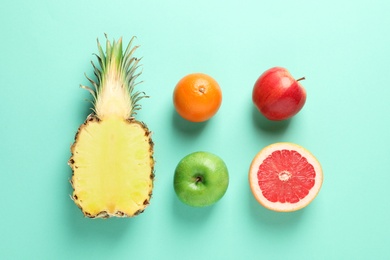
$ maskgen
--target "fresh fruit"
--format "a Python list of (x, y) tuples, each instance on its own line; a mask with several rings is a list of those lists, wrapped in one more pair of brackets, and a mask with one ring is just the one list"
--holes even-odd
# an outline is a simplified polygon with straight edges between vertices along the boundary
[(217, 81), (208, 75), (201, 73), (194, 73), (185, 76), (178, 82), (174, 90), (173, 99), (174, 106), (179, 115), (188, 121), (197, 122), (201, 122), (206, 121), (215, 115), (221, 106), (222, 98), (222, 91)]
[(95, 81), (87, 77), (93, 87), (81, 86), (90, 92), (93, 97), (93, 113), (88, 116), (85, 123), (81, 125), (75, 137), (75, 141), (71, 148), (72, 155), (68, 163), (73, 171), (71, 182), (73, 189), (72, 199), (86, 217), (93, 218), (124, 217), (132, 217), (144, 211), (151, 198), (154, 174), (153, 143), (151, 137), (151, 133), (144, 123), (137, 121), (134, 117), (136, 110), (140, 109), (139, 100), (146, 96), (142, 93), (134, 91), (136, 80), (140, 73), (136, 72), (138, 67), (139, 59), (132, 56), (137, 47), (132, 47), (132, 39), (123, 53), (122, 46), (122, 37), (116, 42), (110, 42), (107, 38), (105, 54), (98, 40), (98, 50), (97, 59), (101, 68), (99, 68), (92, 63), (97, 80)]
[(300, 78), (296, 80), (293, 78), (287, 69), (279, 67), (275, 67), (266, 71), (259, 77), (254, 86), (252, 94), (252, 100), (257, 108), (267, 119), (276, 121), (283, 120), (290, 118), (297, 114), (301, 110), (305, 103), (306, 99), (306, 91), (300, 83), (304, 78)]
[(249, 172), (249, 182), (252, 193), (258, 202), (266, 208), (280, 212), (288, 212), (298, 210), (308, 205), (317, 195), (321, 187), (323, 180), (323, 175), (321, 166), (317, 159), (306, 149), (298, 145), (290, 143), (276, 143), (266, 147), (255, 156), (251, 164)]
[(174, 189), (179, 199), (186, 204), (195, 207), (200, 207), (209, 206), (215, 203), (223, 197), (228, 187), (229, 179), (228, 170), (224, 162), (220, 157), (208, 152), (195, 152), (184, 157), (178, 164), (175, 170), (174, 179)]

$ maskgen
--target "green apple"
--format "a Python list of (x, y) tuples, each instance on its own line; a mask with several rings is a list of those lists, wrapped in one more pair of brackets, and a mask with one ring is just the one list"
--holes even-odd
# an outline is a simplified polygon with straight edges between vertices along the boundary
[(174, 179), (174, 189), (179, 199), (184, 203), (190, 206), (199, 207), (209, 206), (215, 203), (222, 198), (226, 191), (228, 186), (229, 180), (228, 170), (223, 160), (219, 157), (211, 153), (201, 151), (192, 153), (184, 157), (178, 164), (175, 170)]

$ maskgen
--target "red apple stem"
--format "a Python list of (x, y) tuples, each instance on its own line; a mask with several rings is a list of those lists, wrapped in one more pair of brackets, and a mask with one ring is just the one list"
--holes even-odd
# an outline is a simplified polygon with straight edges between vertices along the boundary
[(302, 77), (296, 80), (297, 81), (305, 80), (305, 77)]

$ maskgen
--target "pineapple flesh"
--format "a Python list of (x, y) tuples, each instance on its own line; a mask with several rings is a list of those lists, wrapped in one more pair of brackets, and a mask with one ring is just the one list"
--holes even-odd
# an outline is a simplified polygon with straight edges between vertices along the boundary
[(122, 46), (122, 38), (111, 43), (106, 37), (106, 52), (97, 40), (99, 52), (96, 56), (100, 66), (92, 63), (96, 80), (87, 77), (92, 87), (80, 86), (89, 91), (93, 97), (93, 111), (79, 128), (74, 143), (71, 147), (71, 157), (68, 163), (73, 171), (71, 182), (73, 189), (72, 199), (86, 217), (93, 218), (125, 217), (132, 217), (143, 212), (149, 203), (152, 195), (154, 172), (153, 145), (150, 132), (144, 123), (137, 121), (134, 117), (140, 106), (137, 102), (146, 95), (141, 92), (135, 92), (136, 80), (141, 73), (137, 73), (139, 60), (132, 55), (138, 46), (132, 47), (133, 37), (124, 52)]

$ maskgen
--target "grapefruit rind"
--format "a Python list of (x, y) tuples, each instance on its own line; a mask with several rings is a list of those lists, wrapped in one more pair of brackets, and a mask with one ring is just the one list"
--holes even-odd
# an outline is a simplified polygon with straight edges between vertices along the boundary
[[(323, 181), (323, 175), (322, 168), (319, 162), (313, 154), (303, 147), (296, 144), (284, 142), (285, 143), (275, 143), (268, 146), (262, 149), (254, 158), (250, 166), (249, 175), (249, 180), (250, 188), (256, 200), (263, 206), (268, 209), (279, 212), (289, 212), (296, 211), (305, 207), (310, 204), (312, 200), (316, 197), (321, 188)], [(314, 168), (316, 174), (314, 186), (310, 190), (308, 194), (297, 203), (290, 203), (272, 202), (263, 196), (263, 194), (258, 183), (258, 176), (257, 176), (259, 168), (263, 161), (274, 152), (278, 150), (292, 150), (296, 151), (300, 154), (307, 159), (308, 163), (310, 163)]]

